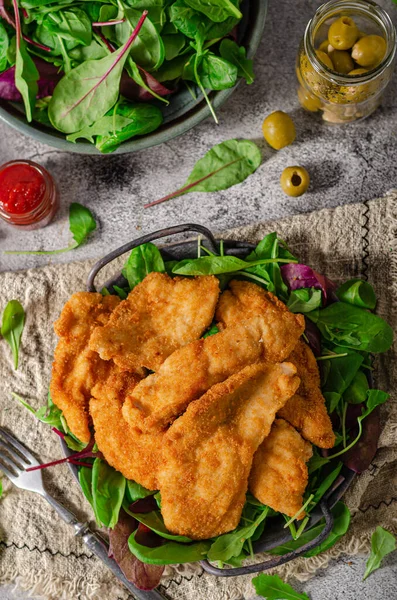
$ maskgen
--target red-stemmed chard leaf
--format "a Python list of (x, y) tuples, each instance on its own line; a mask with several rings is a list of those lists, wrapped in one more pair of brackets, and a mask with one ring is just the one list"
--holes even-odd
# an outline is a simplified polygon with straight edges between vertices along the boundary
[[(76, 464), (76, 463), (80, 466), (87, 466), (92, 467), (92, 465), (88, 463), (81, 464), (81, 460), (85, 458), (90, 458), (103, 457), (102, 453), (92, 451), (95, 441), (92, 439), (88, 446), (83, 450), (70, 455), (67, 457), (36, 466), (26, 469), (26, 471), (32, 471), (39, 470), (60, 464), (66, 463), (70, 462)], [(56, 429), (56, 433), (62, 433), (57, 431)]]
[[(54, 89), (59, 80), (61, 79), (62, 75), (55, 66), (37, 57), (36, 56), (33, 60), (39, 73), (38, 88), (37, 98), (43, 98), (52, 95)], [(22, 101), (22, 97), (15, 84), (15, 65), (0, 74), (0, 98), (9, 101), (20, 102)]]
[(280, 267), (283, 279), (291, 291), (303, 288), (311, 288), (320, 289), (323, 294), (323, 304), (324, 306), (331, 302), (338, 301), (335, 292), (337, 286), (330, 280), (326, 277), (320, 274), (307, 265), (290, 263)]
[[(154, 589), (159, 583), (164, 570), (164, 566), (144, 564), (131, 553), (128, 546), (128, 538), (137, 528), (138, 523), (134, 518), (121, 509), (119, 515), (119, 520), (113, 529), (109, 530), (109, 540), (110, 544), (109, 551), (109, 556), (113, 558), (120, 567), (126, 578), (140, 589), (148, 591)], [(142, 528), (140, 523), (139, 528)]]
[[(357, 443), (345, 454), (341, 457), (345, 465), (356, 473), (361, 473), (369, 467), (376, 454), (381, 430), (380, 419), (380, 408), (378, 406), (363, 420), (363, 431), (361, 436)], [(357, 421), (357, 416), (361, 416), (363, 404), (359, 405), (349, 405), (346, 423), (348, 428), (353, 421), (354, 426), (351, 433), (351, 439), (354, 439), (358, 431), (355, 425)]]
[[(120, 89), (121, 95), (132, 101), (144, 101), (153, 100), (152, 94), (147, 90), (141, 86), (139, 86), (125, 71), (122, 76)], [(164, 97), (171, 94), (175, 91), (166, 87), (156, 80), (154, 76), (148, 73), (140, 67), (138, 68), (143, 80), (152, 91), (159, 96)]]

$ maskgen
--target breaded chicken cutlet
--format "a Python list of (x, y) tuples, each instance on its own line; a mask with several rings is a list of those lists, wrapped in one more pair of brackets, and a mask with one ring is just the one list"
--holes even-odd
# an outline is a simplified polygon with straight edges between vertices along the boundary
[(88, 347), (88, 341), (93, 330), (106, 324), (113, 310), (119, 305), (120, 301), (116, 296), (103, 296), (98, 293), (80, 292), (72, 295), (65, 305), (59, 318), (54, 325), (55, 332), (60, 338), (55, 350), (50, 387), (51, 398), (58, 408), (62, 410), (69, 428), (76, 437), (83, 442), (88, 443), (91, 437), (89, 427), (90, 423), (88, 405), (91, 394), (91, 389), (97, 381), (107, 377), (109, 364), (100, 359), (97, 353), (92, 351)]
[(196, 539), (206, 539), (231, 531), (238, 525), (244, 503), (253, 456), (258, 447), (269, 432), (277, 411), (295, 391), (300, 383), (295, 368), (290, 362), (271, 365), (251, 365), (219, 384), (215, 385), (199, 399), (191, 403), (184, 414), (176, 420), (164, 436), (163, 451), (163, 462), (158, 474), (162, 503), (161, 510), (168, 531)]
[(220, 290), (218, 280), (213, 276), (190, 278), (170, 277), (164, 273), (152, 272), (130, 292), (127, 299), (121, 302), (105, 327), (95, 329), (90, 340), (90, 349), (97, 352), (103, 360), (113, 359), (120, 369), (128, 371), (137, 371), (141, 366), (156, 372), (166, 358), (179, 348), (201, 337), (212, 321)]

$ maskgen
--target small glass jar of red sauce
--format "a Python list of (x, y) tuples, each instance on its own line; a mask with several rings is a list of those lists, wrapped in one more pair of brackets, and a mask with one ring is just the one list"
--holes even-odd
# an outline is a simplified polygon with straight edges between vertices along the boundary
[(0, 217), (9, 224), (22, 229), (31, 230), (44, 227), (50, 223), (59, 206), (57, 189), (54, 180), (47, 170), (40, 165), (28, 160), (15, 160), (7, 163), (0, 167)]

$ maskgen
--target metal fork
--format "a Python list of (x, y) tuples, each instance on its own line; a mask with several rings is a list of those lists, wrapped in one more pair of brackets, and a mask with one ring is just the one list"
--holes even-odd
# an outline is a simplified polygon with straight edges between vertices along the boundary
[(136, 600), (165, 600), (164, 596), (155, 590), (148, 592), (140, 590), (134, 585), (128, 581), (115, 561), (108, 556), (109, 545), (99, 534), (91, 530), (88, 524), (80, 522), (74, 514), (51, 496), (44, 488), (41, 470), (27, 472), (26, 469), (40, 464), (30, 451), (15, 438), (2, 428), (0, 428), (0, 469), (16, 487), (40, 494), (56, 511), (65, 523), (72, 525), (76, 536), (81, 536), (87, 546), (113, 573), (126, 587)]

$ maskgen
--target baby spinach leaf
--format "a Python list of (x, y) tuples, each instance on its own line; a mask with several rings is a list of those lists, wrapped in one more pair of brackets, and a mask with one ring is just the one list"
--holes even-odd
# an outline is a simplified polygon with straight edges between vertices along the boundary
[(164, 46), (165, 52), (165, 60), (170, 61), (177, 57), (186, 46), (186, 38), (181, 34), (177, 33), (172, 35), (163, 35), (162, 38)]
[(124, 265), (122, 273), (127, 280), (131, 290), (147, 276), (150, 272), (165, 272), (164, 262), (158, 247), (151, 243), (143, 244), (132, 250), (128, 259)]
[(125, 125), (116, 125), (106, 133), (99, 134), (96, 141), (96, 147), (103, 153), (107, 153), (112, 152), (118, 148), (121, 143), (136, 136), (146, 135), (157, 129), (163, 123), (163, 116), (161, 110), (156, 106), (151, 104), (139, 103), (134, 104), (122, 99), (116, 106), (114, 110), (113, 119), (125, 119)]
[(287, 305), (290, 311), (294, 313), (306, 313), (311, 311), (321, 306), (322, 300), (322, 295), (321, 290), (317, 290), (314, 288), (301, 288), (291, 292), (288, 300)]
[(135, 513), (132, 511), (128, 513), (136, 519), (136, 520), (145, 525), (160, 536), (166, 539), (185, 544), (193, 541), (186, 536), (176, 535), (173, 534), (166, 529), (163, 519), (162, 519), (160, 511), (154, 511), (147, 513)]
[(31, 123), (38, 89), (39, 73), (33, 60), (27, 50), (26, 44), (22, 36), (21, 25), (18, 4), (18, 0), (13, 0), (15, 16), (16, 34), (16, 53), (15, 76), (15, 84), (22, 97), (24, 103), (27, 121)]
[(94, 507), (92, 491), (92, 483), (93, 469), (88, 467), (83, 467), (79, 468), (78, 475), (78, 479), (84, 495), (92, 507), (93, 509)]
[(0, 499), (2, 498), (3, 492), (3, 488), (2, 479), (0, 479)]
[(367, 377), (362, 370), (358, 370), (350, 384), (343, 393), (343, 397), (344, 401), (350, 404), (359, 404), (365, 402), (369, 386)]
[(390, 532), (379, 526), (375, 530), (371, 538), (371, 552), (366, 564), (366, 568), (363, 580), (364, 580), (374, 571), (379, 568), (384, 557), (396, 550), (396, 539)]
[(368, 282), (358, 279), (353, 279), (344, 283), (336, 290), (336, 294), (339, 300), (353, 305), (372, 310), (376, 307), (376, 296), (373, 287)]
[(12, 300), (7, 303), (2, 316), (1, 333), (2, 336), (11, 348), (14, 361), (14, 367), (16, 371), (18, 368), (20, 342), (25, 322), (25, 312), (22, 306), (18, 300)]
[(242, 18), (242, 14), (238, 8), (229, 0), (185, 0), (186, 4), (192, 8), (202, 13), (215, 22), (222, 22), (231, 16), (241, 19)]
[(97, 522), (107, 527), (112, 528), (116, 525), (125, 491), (125, 485), (126, 481), (123, 475), (111, 467), (103, 460), (96, 458), (93, 465), (92, 472), (92, 490), (93, 506)]
[(219, 330), (217, 326), (216, 325), (212, 325), (204, 334), (202, 337), (203, 339), (211, 336), (217, 334), (215, 333), (219, 333)]
[(126, 480), (126, 494), (128, 498), (129, 504), (130, 504), (140, 499), (153, 495), (153, 491), (148, 490), (141, 485), (131, 480)]
[(92, 40), (92, 28), (90, 20), (85, 12), (76, 7), (72, 10), (64, 10), (49, 13), (43, 20), (43, 26), (50, 32), (55, 35), (57, 35), (66, 40), (75, 41), (88, 47)]
[(139, 544), (135, 539), (136, 532), (129, 537), (128, 543), (130, 551), (140, 560), (145, 563), (161, 565), (170, 564), (174, 564), (190, 562), (196, 562), (205, 559), (211, 543), (210, 541), (203, 541), (190, 544), (182, 544), (175, 542), (167, 542), (161, 546), (152, 548)]
[[(322, 386), (322, 390), (327, 402), (330, 414), (334, 411), (345, 391), (352, 382), (364, 359), (362, 355), (350, 350), (346, 356), (336, 357), (332, 356), (332, 360), (324, 361), (325, 368)], [(344, 353), (342, 347), (336, 347), (334, 350), (338, 353)]]
[(321, 310), (318, 309), (308, 314), (308, 317), (317, 325), (325, 339), (341, 346), (348, 347), (374, 353), (379, 353), (387, 351), (391, 346), (393, 342), (393, 329), (382, 318), (374, 314), (356, 306), (342, 302), (336, 302)]
[(208, 53), (203, 56), (200, 66), (199, 71), (202, 85), (206, 88), (213, 90), (221, 90), (233, 87), (237, 82), (238, 74), (238, 70), (235, 65), (221, 57), (219, 57), (212, 53)]
[(62, 78), (55, 88), (49, 107), (49, 118), (56, 129), (65, 133), (72, 133), (78, 131), (100, 119), (118, 100), (121, 75), (131, 47), (139, 32), (147, 16), (147, 11), (142, 14), (136, 27), (125, 44), (113, 53), (99, 60), (84, 62)]
[(252, 266), (266, 264), (279, 261), (283, 262), (287, 259), (265, 259), (254, 262), (248, 262), (233, 256), (214, 256), (201, 257), (196, 259), (184, 259), (176, 264), (172, 270), (173, 274), (189, 276), (206, 275), (217, 275), (227, 273), (232, 273), (246, 269)]
[(229, 39), (223, 39), (220, 45), (220, 55), (229, 62), (237, 67), (238, 71), (238, 76), (244, 78), (248, 84), (252, 84), (254, 80), (253, 65), (253, 61), (246, 58), (246, 48), (237, 46), (237, 43)]
[(252, 582), (255, 588), (257, 594), (269, 600), (309, 600), (309, 597), (305, 593), (301, 594), (297, 592), (288, 584), (283, 582), (278, 575), (265, 575), (263, 573), (253, 579)]
[(339, 475), (341, 470), (343, 466), (343, 462), (339, 462), (335, 468), (324, 478), (319, 486), (314, 493), (312, 501), (314, 505), (318, 503), (324, 495), (330, 488)]
[[(177, 0), (169, 7), (170, 20), (180, 32), (188, 38), (195, 39), (198, 33), (204, 40), (218, 39), (228, 35), (240, 20), (234, 16), (229, 17), (220, 23), (216, 23), (209, 18), (204, 14), (195, 10), (188, 5), (185, 0)], [(238, 8), (238, 0), (233, 0), (233, 4)]]
[(0, 21), (0, 72), (3, 72), (7, 67), (8, 62), (7, 55), (8, 50), (9, 46), (9, 37), (6, 29)]
[(215, 541), (212, 544), (207, 556), (208, 559), (212, 561), (221, 561), (226, 562), (233, 557), (237, 557), (241, 554), (245, 541), (253, 536), (257, 528), (266, 518), (268, 513), (267, 509), (261, 511), (254, 522), (244, 527), (239, 527), (235, 530), (229, 533), (217, 537)]
[(242, 182), (260, 166), (262, 158), (260, 150), (256, 144), (248, 140), (228, 140), (215, 146), (202, 158), (197, 162), (183, 187), (159, 200), (145, 205), (145, 208), (152, 206), (181, 195), (191, 192), (213, 192), (223, 190)]
[(47, 255), (57, 254), (66, 252), (76, 248), (85, 242), (90, 233), (96, 229), (96, 222), (90, 210), (79, 203), (71, 203), (69, 210), (69, 225), (74, 241), (74, 242), (66, 248), (55, 250), (38, 250), (32, 251), (28, 250), (14, 251), (4, 251), (5, 254)]

